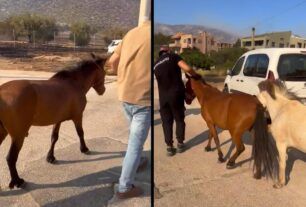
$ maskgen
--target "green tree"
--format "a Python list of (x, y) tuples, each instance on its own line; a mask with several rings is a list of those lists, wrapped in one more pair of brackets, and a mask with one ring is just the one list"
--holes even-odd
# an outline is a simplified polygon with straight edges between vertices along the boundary
[(185, 49), (183, 53), (181, 53), (181, 57), (190, 65), (199, 68), (210, 69), (211, 64), (212, 66), (212, 61), (209, 56), (206, 55), (202, 53), (197, 49), (195, 48), (191, 48), (193, 49)]
[(157, 33), (159, 34), (154, 34), (154, 59), (156, 60), (158, 57), (159, 50), (161, 45), (168, 45), (170, 44), (172, 40), (171, 41), (171, 36), (167, 36), (161, 33)]
[(214, 64), (217, 66), (221, 66), (223, 68), (227, 69), (230, 67), (232, 67), (240, 56), (247, 51), (247, 49), (238, 47), (234, 47), (232, 48), (226, 48), (217, 52), (212, 52), (210, 56), (213, 63)]
[(128, 29), (126, 28), (122, 28), (114, 27), (112, 28), (111, 28), (103, 32), (104, 34), (104, 38), (103, 38), (106, 45), (110, 44), (112, 40), (117, 39), (122, 39), (128, 31)]
[(34, 34), (35, 36), (35, 41), (41, 41), (43, 42), (52, 40), (54, 32), (57, 32), (57, 28), (55, 20), (51, 18), (42, 16), (35, 14), (26, 13), (24, 14), (11, 16), (5, 20), (5, 24), (7, 28), (6, 31), (7, 34), (13, 35), (12, 31), (14, 30), (15, 38), (16, 39), (21, 36), (27, 36), (30, 43), (34, 42)]
[(75, 42), (77, 46), (85, 46), (89, 44), (91, 37), (91, 27), (87, 24), (83, 22), (78, 22), (73, 24), (72, 24), (70, 28), (71, 33), (70, 34), (70, 40), (74, 41), (74, 37), (75, 38)]
[(241, 46), (241, 40), (238, 38), (236, 42), (234, 43), (233, 47), (237, 47), (240, 48)]

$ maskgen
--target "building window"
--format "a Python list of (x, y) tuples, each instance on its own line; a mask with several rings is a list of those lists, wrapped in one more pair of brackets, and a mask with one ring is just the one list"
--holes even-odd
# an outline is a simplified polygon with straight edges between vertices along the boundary
[(284, 48), (284, 43), (279, 43), (279, 47), (282, 48)]
[(251, 46), (251, 41), (246, 41), (242, 43), (245, 45), (243, 46), (249, 47), (247, 46)]
[(202, 40), (199, 39), (198, 42), (200, 45), (202, 42)]
[(255, 46), (262, 46), (264, 42), (263, 40), (259, 40), (255, 41)]
[(302, 48), (302, 43), (298, 43), (297, 46), (298, 48)]
[(193, 38), (193, 43), (196, 43), (196, 38)]
[(284, 41), (284, 38), (280, 38), (280, 41)]
[(186, 39), (188, 40), (188, 44), (191, 44), (191, 38)]
[(290, 48), (295, 48), (295, 46), (296, 45), (292, 44), (291, 43)]
[(275, 47), (275, 42), (272, 42), (271, 45), (271, 47)]
[(266, 40), (266, 46), (269, 46), (269, 40)]

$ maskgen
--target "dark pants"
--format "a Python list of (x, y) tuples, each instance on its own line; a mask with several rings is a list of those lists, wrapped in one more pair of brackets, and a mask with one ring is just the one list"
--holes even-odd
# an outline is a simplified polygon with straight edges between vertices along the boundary
[(176, 137), (179, 143), (183, 142), (185, 138), (185, 123), (184, 121), (185, 115), (184, 96), (180, 95), (174, 97), (170, 98), (169, 99), (169, 96), (167, 101), (160, 100), (161, 102), (160, 108), (160, 112), (164, 134), (166, 144), (169, 146), (173, 146), (173, 125), (175, 119), (176, 125)]

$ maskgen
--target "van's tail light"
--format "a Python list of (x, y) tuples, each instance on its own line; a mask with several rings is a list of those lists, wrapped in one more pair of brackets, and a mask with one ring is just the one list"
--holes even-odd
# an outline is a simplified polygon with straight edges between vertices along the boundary
[(273, 81), (275, 80), (275, 77), (273, 72), (271, 71), (269, 71), (268, 76), (268, 78), (266, 79)]

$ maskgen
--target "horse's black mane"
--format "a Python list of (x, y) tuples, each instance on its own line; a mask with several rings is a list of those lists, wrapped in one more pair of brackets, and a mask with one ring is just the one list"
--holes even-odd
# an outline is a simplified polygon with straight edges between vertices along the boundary
[(51, 79), (63, 79), (63, 80), (72, 78), (76, 73), (82, 72), (84, 74), (82, 75), (87, 75), (91, 73), (94, 69), (94, 67), (87, 67), (90, 66), (93, 64), (95, 64), (95, 61), (93, 60), (86, 60), (79, 62), (76, 66), (72, 66), (64, 69), (58, 72), (51, 77)]

